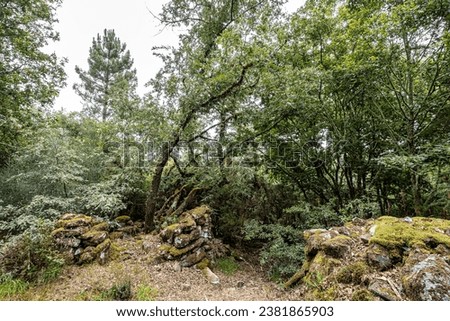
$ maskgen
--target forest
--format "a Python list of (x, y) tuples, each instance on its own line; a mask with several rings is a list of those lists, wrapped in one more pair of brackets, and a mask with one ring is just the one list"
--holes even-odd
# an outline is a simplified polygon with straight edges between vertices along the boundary
[(295, 274), (306, 258), (303, 231), (342, 226), (357, 219), (372, 220), (387, 216), (395, 218), (450, 220), (450, 2), (446, 0), (309, 0), (295, 13), (283, 11), (284, 0), (171, 0), (164, 5), (158, 18), (162, 26), (182, 28), (177, 47), (152, 47), (154, 58), (163, 61), (163, 67), (147, 84), (148, 92), (143, 97), (137, 94), (137, 78), (132, 53), (114, 29), (99, 30), (86, 50), (88, 68), (75, 67), (80, 80), (72, 87), (84, 104), (80, 112), (57, 111), (53, 103), (60, 90), (66, 85), (65, 58), (43, 51), (45, 44), (58, 40), (56, 12), (63, 0), (0, 0), (0, 300), (4, 291), (49, 282), (58, 277), (65, 264), (52, 241), (51, 232), (64, 213), (79, 213), (111, 222), (127, 215), (145, 235), (156, 235), (175, 222), (182, 213), (203, 206), (210, 208), (211, 234), (228, 246), (254, 253), (268, 279), (284, 283)]

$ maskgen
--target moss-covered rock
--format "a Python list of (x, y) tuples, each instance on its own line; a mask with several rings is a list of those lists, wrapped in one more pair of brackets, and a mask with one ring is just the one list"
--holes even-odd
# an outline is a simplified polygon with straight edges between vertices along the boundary
[(393, 266), (393, 262), (390, 257), (389, 252), (387, 249), (377, 244), (372, 244), (367, 250), (366, 252), (367, 262), (370, 266), (380, 271), (384, 271), (389, 269)]
[(365, 275), (369, 273), (369, 267), (363, 262), (360, 261), (344, 267), (339, 270), (336, 274), (336, 280), (341, 283), (348, 284), (361, 284)]
[[(93, 218), (89, 216), (80, 214), (75, 214), (77, 215), (70, 214), (70, 216), (64, 216), (56, 223), (56, 227), (59, 228), (61, 227), (66, 229), (70, 229), (79, 227), (84, 226), (88, 226), (92, 224), (93, 220)], [(62, 218), (66, 217), (66, 219)]]
[(80, 236), (80, 239), (87, 245), (92, 246), (96, 246), (98, 245), (107, 239), (108, 235), (109, 234), (105, 231), (90, 231)]
[(406, 295), (412, 300), (431, 301), (450, 301), (450, 266), (441, 256), (433, 254), (428, 256), (423, 260), (411, 266), (407, 267), (408, 272), (402, 280)]
[(122, 215), (122, 216), (117, 217), (113, 220), (122, 225), (125, 225), (129, 223), (130, 221), (131, 223), (131, 219), (130, 217), (126, 215)]
[(406, 221), (402, 219), (392, 217), (384, 216), (375, 221), (376, 228), (373, 236), (370, 241), (371, 243), (375, 243), (389, 249), (406, 247), (413, 248), (419, 247), (428, 248), (436, 248), (440, 243), (450, 248), (450, 236), (445, 233), (446, 229), (450, 229), (450, 221), (448, 220), (420, 217), (416, 217), (412, 218), (412, 222)]
[(324, 230), (318, 229), (320, 230), (308, 230), (304, 232), (304, 237), (307, 242), (305, 248), (305, 254), (309, 257), (314, 257), (317, 253), (323, 249), (323, 244), (328, 241), (338, 236), (340, 234), (336, 231), (330, 231)]
[(354, 291), (352, 294), (351, 300), (354, 301), (374, 301), (375, 299), (371, 292), (366, 289), (361, 289)]
[(99, 223), (91, 227), (93, 228), (89, 229), (92, 231), (109, 231), (110, 227), (108, 223), (106, 222), (103, 222)]
[(326, 254), (336, 258), (344, 258), (350, 251), (353, 241), (351, 237), (344, 235), (339, 235), (324, 242), (323, 241), (322, 247)]
[(88, 247), (83, 250), (82, 251), (80, 255), (78, 260), (78, 264), (87, 264), (93, 262), (96, 258), (97, 254), (96, 256), (95, 248), (93, 247)]

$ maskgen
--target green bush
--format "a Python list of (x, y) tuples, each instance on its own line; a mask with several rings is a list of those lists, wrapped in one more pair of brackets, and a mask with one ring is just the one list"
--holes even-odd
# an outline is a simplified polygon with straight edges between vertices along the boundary
[(1, 247), (0, 252), (0, 271), (1, 275), (9, 275), (11, 278), (23, 280), (29, 282), (47, 282), (57, 277), (64, 262), (57, 251), (50, 235), (50, 230), (48, 225), (41, 225), (31, 228), (22, 234), (12, 238)]
[(268, 272), (270, 277), (275, 280), (280, 280), (288, 278), (296, 272), (301, 265), (304, 259), (304, 242), (300, 231), (290, 226), (285, 226), (278, 224), (269, 224), (263, 225), (255, 220), (251, 220), (245, 224), (244, 229), (245, 240), (250, 241), (261, 241), (264, 245), (261, 250), (259, 255), (261, 264), (268, 268)]

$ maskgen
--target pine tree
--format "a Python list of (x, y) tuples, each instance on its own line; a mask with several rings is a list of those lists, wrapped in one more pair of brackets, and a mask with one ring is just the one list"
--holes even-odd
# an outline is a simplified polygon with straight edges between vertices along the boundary
[(114, 91), (125, 83), (127, 84), (127, 95), (134, 95), (137, 84), (136, 69), (132, 68), (133, 62), (129, 50), (126, 49), (126, 44), (121, 42), (119, 38), (115, 35), (115, 31), (105, 29), (102, 38), (99, 33), (93, 40), (92, 46), (89, 51), (88, 63), (89, 67), (87, 72), (83, 70), (78, 66), (75, 68), (82, 82), (74, 85), (74, 89), (84, 102), (84, 107), (83, 111), (90, 116), (105, 121), (109, 119), (114, 113)]

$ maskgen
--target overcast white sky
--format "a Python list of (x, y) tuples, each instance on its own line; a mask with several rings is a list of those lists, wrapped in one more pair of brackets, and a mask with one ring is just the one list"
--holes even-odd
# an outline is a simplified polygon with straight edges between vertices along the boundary
[[(72, 88), (73, 84), (80, 80), (75, 72), (75, 64), (86, 70), (88, 53), (92, 42), (92, 38), (105, 29), (115, 29), (116, 35), (126, 44), (134, 61), (139, 83), (138, 94), (143, 95), (147, 90), (144, 86), (147, 81), (151, 79), (162, 66), (161, 61), (152, 55), (151, 47), (162, 45), (176, 45), (178, 41), (177, 32), (167, 28), (162, 32), (158, 21), (149, 13), (148, 9), (156, 14), (160, 12), (162, 5), (169, 0), (65, 0), (58, 10), (57, 15), (59, 22), (55, 27), (60, 33), (60, 41), (50, 45), (47, 49), (61, 57), (66, 57), (69, 61), (66, 66), (67, 80), (67, 85), (61, 92), (55, 103), (55, 109), (76, 110), (81, 110), (80, 98), (75, 94)], [(287, 11), (294, 11), (303, 4), (305, 0), (290, 0), (286, 6)]]

